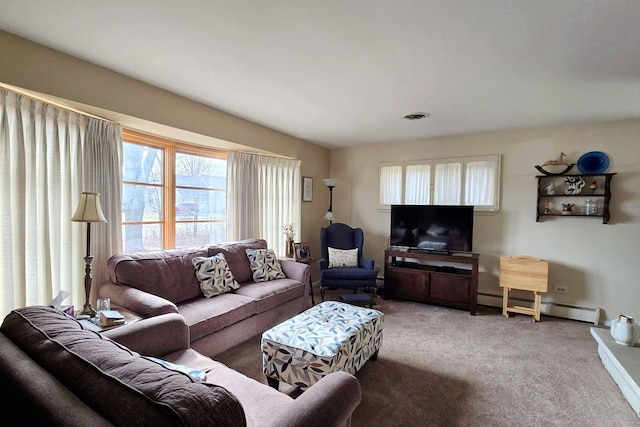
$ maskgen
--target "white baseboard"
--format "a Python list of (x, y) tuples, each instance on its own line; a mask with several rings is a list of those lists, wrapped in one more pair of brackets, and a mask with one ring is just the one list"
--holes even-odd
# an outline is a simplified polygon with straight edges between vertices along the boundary
[[(541, 303), (540, 313), (546, 315), (580, 321), (589, 322), (598, 325), (600, 318), (600, 308), (596, 307), (590, 307), (571, 305), (545, 301), (543, 300)], [(477, 303), (481, 305), (502, 308), (503, 302), (503, 296), (483, 293), (478, 293)], [(534, 304), (533, 299), (519, 298), (510, 296), (510, 301), (517, 301), (520, 305), (533, 308)]]

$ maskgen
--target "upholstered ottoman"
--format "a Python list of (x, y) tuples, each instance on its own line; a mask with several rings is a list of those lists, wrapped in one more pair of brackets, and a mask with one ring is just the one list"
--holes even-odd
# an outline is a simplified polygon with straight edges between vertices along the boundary
[(263, 360), (263, 371), (271, 387), (278, 388), (279, 380), (305, 390), (326, 375), (335, 371), (345, 371), (354, 375), (369, 359), (376, 360), (378, 351), (382, 343), (383, 313), (377, 310), (352, 305), (340, 302), (328, 301), (319, 304), (262, 333), (261, 345)]

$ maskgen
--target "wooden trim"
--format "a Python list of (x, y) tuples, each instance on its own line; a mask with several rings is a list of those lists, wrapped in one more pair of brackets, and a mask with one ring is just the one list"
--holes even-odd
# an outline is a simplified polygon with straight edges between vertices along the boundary
[[(124, 183), (146, 185), (161, 187), (163, 194), (162, 200), (163, 204), (162, 217), (160, 221), (146, 222), (123, 222), (123, 225), (136, 224), (160, 224), (162, 235), (162, 248), (174, 248), (176, 244), (176, 224), (183, 221), (176, 220), (176, 213), (175, 209), (176, 199), (175, 195), (176, 189), (175, 162), (176, 153), (188, 154), (225, 160), (227, 159), (227, 151), (205, 147), (201, 147), (153, 135), (143, 133), (129, 129), (123, 129), (123, 138), (125, 142), (135, 143), (160, 149), (162, 153), (163, 182), (158, 184), (131, 182)], [(198, 221), (203, 223), (224, 222), (220, 220), (204, 220)], [(220, 189), (211, 189), (193, 188), (199, 190), (224, 191)]]
[(156, 147), (163, 148), (169, 146), (174, 147), (175, 151), (188, 154), (193, 154), (216, 158), (223, 159), (227, 159), (227, 151), (206, 147), (202, 147), (182, 142), (161, 137), (143, 133), (129, 129), (123, 129), (123, 139), (127, 142), (139, 143), (147, 145), (151, 145)]

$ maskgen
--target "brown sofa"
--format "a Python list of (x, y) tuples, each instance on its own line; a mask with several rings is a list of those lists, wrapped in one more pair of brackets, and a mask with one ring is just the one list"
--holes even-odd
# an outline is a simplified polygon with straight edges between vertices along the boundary
[[(203, 354), (212, 356), (236, 345), (303, 311), (306, 307), (306, 285), (310, 280), (309, 265), (286, 260), (279, 261), (286, 278), (254, 283), (249, 260), (246, 253), (246, 249), (267, 249), (267, 242), (262, 239), (251, 239), (203, 247), (113, 255), (108, 261), (109, 280), (97, 288), (97, 296), (110, 298), (112, 304), (139, 314), (144, 318), (169, 313), (178, 313), (182, 315), (190, 329), (191, 347)], [(234, 277), (241, 286), (237, 290), (209, 298), (203, 296), (192, 263), (192, 258), (212, 256), (218, 253), (223, 253)]]
[[(344, 372), (333, 372), (294, 399), (264, 384), (249, 378), (189, 348), (189, 330), (179, 314), (165, 314), (146, 319), (99, 334), (85, 329), (74, 319), (50, 307), (37, 306), (14, 310), (7, 315), (0, 328), (0, 391), (3, 397), (4, 416), (17, 426), (100, 426), (127, 425), (160, 427), (167, 426), (349, 426), (352, 413), (361, 400), (360, 385), (355, 377)], [(167, 361), (206, 373), (205, 381), (197, 380), (175, 366), (166, 366)], [(153, 361), (145, 356), (160, 358)]]

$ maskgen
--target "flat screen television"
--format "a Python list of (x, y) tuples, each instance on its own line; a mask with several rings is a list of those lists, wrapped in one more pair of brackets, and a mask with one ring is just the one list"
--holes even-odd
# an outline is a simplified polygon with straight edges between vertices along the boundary
[(391, 224), (390, 245), (407, 247), (411, 250), (419, 250), (441, 252), (472, 252), (474, 210), (473, 206), (445, 205), (391, 205)]

